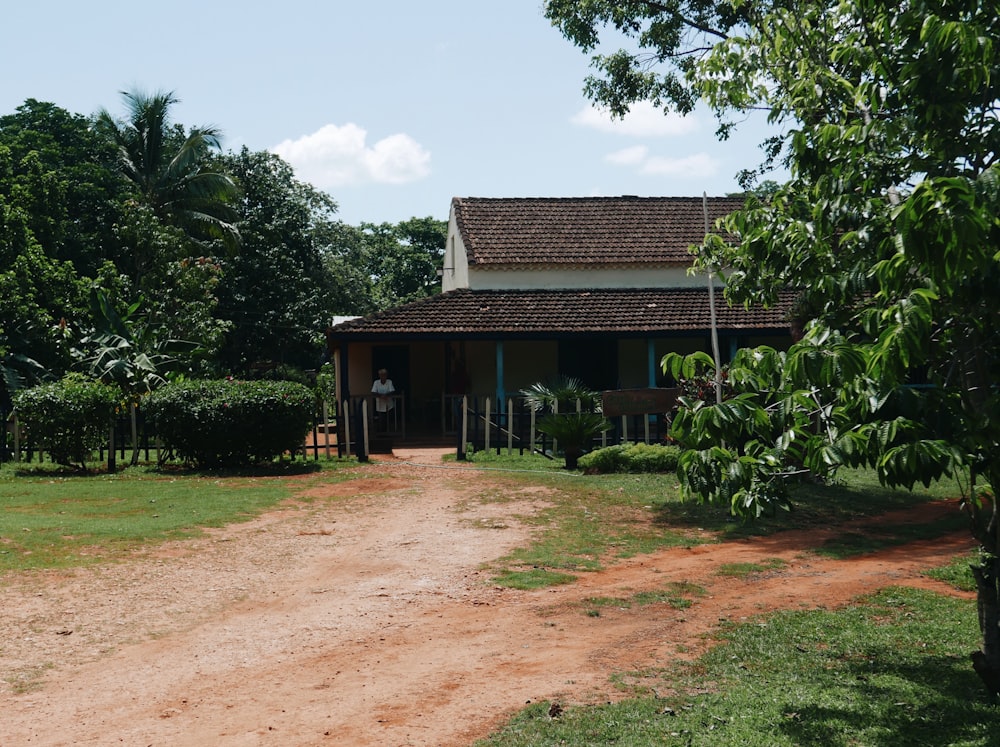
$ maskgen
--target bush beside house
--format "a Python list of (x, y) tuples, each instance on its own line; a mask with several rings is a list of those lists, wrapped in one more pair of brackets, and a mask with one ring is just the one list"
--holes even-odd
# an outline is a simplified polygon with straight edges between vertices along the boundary
[(150, 395), (144, 406), (154, 422), (159, 438), (176, 456), (199, 467), (242, 466), (269, 460), (300, 449), (311, 424), (315, 401), (315, 394), (302, 384), (285, 381), (240, 381), (227, 379), (186, 381), (168, 384)]
[(586, 472), (605, 473), (666, 473), (675, 472), (680, 451), (678, 446), (637, 443), (635, 444), (619, 444), (599, 449), (584, 455), (579, 460), (579, 467)]

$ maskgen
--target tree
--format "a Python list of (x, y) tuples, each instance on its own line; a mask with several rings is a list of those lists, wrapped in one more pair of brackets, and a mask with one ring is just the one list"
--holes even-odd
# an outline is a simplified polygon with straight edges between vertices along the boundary
[[(138, 202), (149, 209), (158, 221), (181, 229), (194, 241), (220, 240), (231, 250), (239, 244), (239, 235), (233, 223), (234, 215), (231, 204), (239, 194), (230, 176), (211, 168), (210, 155), (219, 149), (221, 132), (214, 126), (195, 127), (185, 136), (182, 129), (171, 124), (169, 116), (170, 107), (179, 102), (172, 92), (160, 92), (150, 95), (136, 91), (122, 92), (128, 111), (125, 121), (116, 120), (107, 110), (101, 110), (96, 117), (96, 127), (111, 138), (117, 147), (119, 168), (124, 178), (131, 184)], [(149, 256), (148, 247), (136, 246), (135, 276), (139, 279), (157, 257)], [(186, 256), (192, 252), (181, 251), (178, 256)]]
[(367, 254), (368, 266), (374, 282), (375, 301), (379, 308), (387, 308), (431, 295), (441, 286), (438, 271), (442, 266), (447, 233), (447, 223), (430, 217), (415, 218), (395, 224), (362, 224), (368, 239)]
[(109, 297), (97, 287), (91, 289), (90, 300), (96, 327), (79, 341), (80, 347), (73, 350), (79, 365), (90, 377), (104, 384), (117, 386), (124, 398), (130, 413), (133, 450), (130, 464), (137, 465), (139, 456), (136, 414), (139, 400), (167, 382), (166, 375), (182, 367), (184, 358), (190, 356), (197, 348), (196, 343), (171, 338), (163, 327), (149, 321), (139, 313), (142, 299), (133, 302), (122, 314), (118, 313)]
[(21, 390), (40, 381), (45, 372), (44, 368), (36, 361), (22, 351), (28, 349), (17, 331), (0, 328), (0, 422), (5, 424), (3, 435), (0, 439), (0, 461), (5, 461), (11, 458), (12, 451), (9, 446), (6, 430), (6, 424), (13, 407), (13, 397)]
[[(648, 68), (647, 80), (668, 81), (681, 70), (687, 94), (696, 93), (723, 117), (723, 131), (747, 111), (760, 108), (785, 129), (766, 150), (786, 160), (792, 180), (764, 201), (752, 200), (725, 225), (741, 239), (737, 246), (709, 239), (697, 260), (702, 267), (729, 267), (726, 294), (732, 302), (771, 302), (779, 289), (796, 288), (805, 337), (784, 355), (765, 350), (744, 354), (729, 373), (744, 389), (721, 405), (692, 408), (676, 420), (677, 433), (693, 450), (682, 459), (682, 477), (688, 493), (728, 498), (736, 512), (751, 514), (786, 495), (789, 482), (806, 469), (822, 476), (842, 465), (873, 465), (884, 484), (908, 487), (947, 475), (971, 475), (964, 503), (983, 553), (975, 571), (983, 645), (972, 662), (993, 695), (1000, 691), (1000, 525), (995, 499), (976, 488), (977, 478), (1000, 487), (1000, 395), (993, 384), (1000, 369), (1000, 172), (996, 163), (1000, 136), (1000, 20), (992, 4), (961, 0), (911, 0), (894, 5), (868, 0), (714, 3), (716, 18), (738, 17), (742, 23), (705, 30), (692, 12), (703, 3), (547, 3), (547, 12), (574, 40), (591, 42), (607, 16), (570, 13), (568, 6), (621, 8), (614, 25), (629, 34), (665, 69)], [(690, 101), (670, 88), (635, 85), (634, 68), (610, 66), (608, 90), (620, 92), (623, 106), (659, 92), (683, 111)], [(711, 44), (687, 46), (679, 65), (670, 65), (686, 41), (711, 37)], [(650, 33), (653, 27), (682, 30), (677, 36)], [(930, 387), (908, 386), (920, 376)]]
[[(186, 135), (183, 128), (170, 122), (170, 108), (179, 101), (172, 93), (146, 94), (132, 91), (122, 93), (129, 111), (124, 121), (117, 120), (105, 109), (95, 117), (95, 129), (114, 144), (119, 172), (131, 189), (114, 228), (115, 242), (123, 248), (118, 265), (131, 279), (135, 294), (142, 294), (149, 324), (159, 329), (169, 329), (170, 338), (196, 341), (208, 356), (218, 351), (229, 322), (214, 318), (221, 267), (215, 256), (235, 252), (241, 240), (235, 222), (234, 203), (240, 195), (236, 184), (213, 157), (220, 146), (220, 131), (213, 126), (193, 127)], [(122, 299), (126, 304), (136, 299)]]
[(219, 288), (219, 316), (231, 325), (220, 357), (225, 371), (247, 376), (255, 365), (279, 363), (300, 368), (318, 368), (323, 347), (323, 334), (335, 309), (336, 299), (349, 291), (338, 286), (337, 279), (331, 277), (320, 255), (335, 222), (336, 203), (326, 194), (294, 178), (293, 169), (276, 154), (249, 151), (245, 146), (239, 153), (220, 156), (220, 167), (233, 175), (243, 194), (237, 206), (237, 224), (243, 240), (238, 252), (221, 260), (223, 274)]
[(318, 238), (321, 243), (321, 259), (326, 277), (332, 279), (338, 292), (331, 295), (331, 312), (336, 315), (363, 315), (382, 309), (375, 301), (374, 281), (367, 265), (366, 250), (368, 244), (366, 232), (361, 228), (341, 222), (336, 222), (319, 231)]
[(442, 265), (447, 233), (447, 222), (428, 218), (414, 218), (396, 224), (384, 223), (380, 224), (364, 223), (356, 227), (341, 224), (330, 236), (331, 240), (324, 260), (334, 275), (353, 279), (354, 293), (349, 300), (348, 308), (341, 308), (338, 313), (368, 313), (389, 308), (431, 295), (440, 288), (439, 271)]
[(70, 262), (54, 260), (46, 256), (36, 243), (32, 242), (0, 271), (0, 334), (6, 335), (12, 345), (11, 352), (31, 358), (43, 368), (58, 376), (70, 365), (69, 343), (75, 322), (86, 317), (86, 280), (79, 277)]
[[(28, 98), (15, 114), (0, 116), (0, 202), (24, 212), (26, 227), (47, 256), (72, 263), (80, 275), (92, 275), (104, 260), (113, 258), (112, 226), (117, 222), (122, 189), (114, 168), (114, 147), (108, 140), (92, 129), (90, 119), (72, 114), (52, 104)], [(0, 248), (6, 242), (0, 236)]]
[(633, 39), (636, 44), (608, 53), (593, 54), (592, 65), (599, 73), (586, 78), (584, 90), (587, 96), (617, 116), (623, 116), (635, 102), (647, 100), (662, 108), (687, 114), (692, 111), (699, 98), (698, 88), (690, 78), (700, 57), (726, 38), (733, 29), (746, 21), (748, 4), (739, 1), (695, 0), (665, 3), (646, 0), (548, 0), (544, 5), (546, 17), (572, 42), (588, 53), (595, 52), (601, 43), (601, 29), (611, 27), (616, 34)]

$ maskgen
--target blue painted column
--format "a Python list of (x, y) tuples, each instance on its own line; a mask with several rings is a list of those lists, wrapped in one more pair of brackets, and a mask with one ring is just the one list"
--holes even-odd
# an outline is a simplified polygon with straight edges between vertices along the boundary
[(655, 348), (654, 340), (650, 338), (647, 341), (648, 376), (648, 387), (652, 388), (656, 387), (656, 371)]

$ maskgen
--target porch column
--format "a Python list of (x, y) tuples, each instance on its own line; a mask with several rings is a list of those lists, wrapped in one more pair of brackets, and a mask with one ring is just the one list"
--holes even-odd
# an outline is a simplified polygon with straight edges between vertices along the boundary
[(648, 388), (656, 388), (656, 371), (655, 348), (655, 344), (653, 338), (647, 338), (647, 345), (648, 377)]
[(335, 375), (336, 379), (335, 382), (338, 400), (338, 404), (350, 396), (350, 390), (348, 378), (349, 363), (348, 356), (348, 350), (349, 344), (344, 340), (340, 345), (336, 354)]

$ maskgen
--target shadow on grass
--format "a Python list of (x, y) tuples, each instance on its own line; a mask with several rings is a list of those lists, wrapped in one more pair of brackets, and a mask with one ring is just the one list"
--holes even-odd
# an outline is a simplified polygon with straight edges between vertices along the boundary
[(13, 468), (12, 472), (15, 477), (77, 479), (116, 476), (163, 476), (161, 475), (219, 478), (276, 477), (310, 475), (323, 471), (325, 467), (322, 463), (315, 461), (283, 461), (236, 467), (198, 468), (178, 463), (141, 463), (135, 466), (125, 466), (110, 474), (104, 466), (95, 467), (84, 470), (74, 467), (47, 463), (34, 465), (21, 465)]
[(839, 703), (814, 702), (807, 704), (789, 701), (781, 711), (794, 717), (784, 719), (779, 725), (780, 730), (795, 744), (839, 746), (848, 743), (848, 734), (863, 734), (872, 740), (869, 744), (892, 745), (898, 744), (927, 745), (949, 744), (994, 745), (1000, 737), (1000, 724), (995, 717), (996, 710), (987, 702), (980, 683), (963, 656), (929, 655), (901, 661), (888, 652), (846, 665), (842, 673), (854, 697), (850, 699), (845, 691)]
[[(825, 527), (912, 507), (918, 504), (939, 500), (949, 496), (947, 486), (940, 486), (932, 491), (916, 491), (896, 490), (882, 487), (869, 475), (854, 472), (846, 480), (827, 484), (802, 484), (792, 492), (790, 509), (775, 507), (751, 521), (744, 521), (731, 515), (728, 505), (708, 504), (696, 500), (664, 502), (656, 507), (656, 521), (665, 525), (697, 527), (720, 533), (725, 540), (756, 536), (765, 536), (781, 531)], [(892, 541), (897, 544), (915, 539), (934, 537), (963, 527), (962, 521), (956, 511), (956, 517), (938, 526), (924, 528), (922, 538), (917, 530), (900, 532), (891, 528), (884, 529), (886, 537), (895, 536)], [(951, 494), (958, 495), (957, 487)]]

